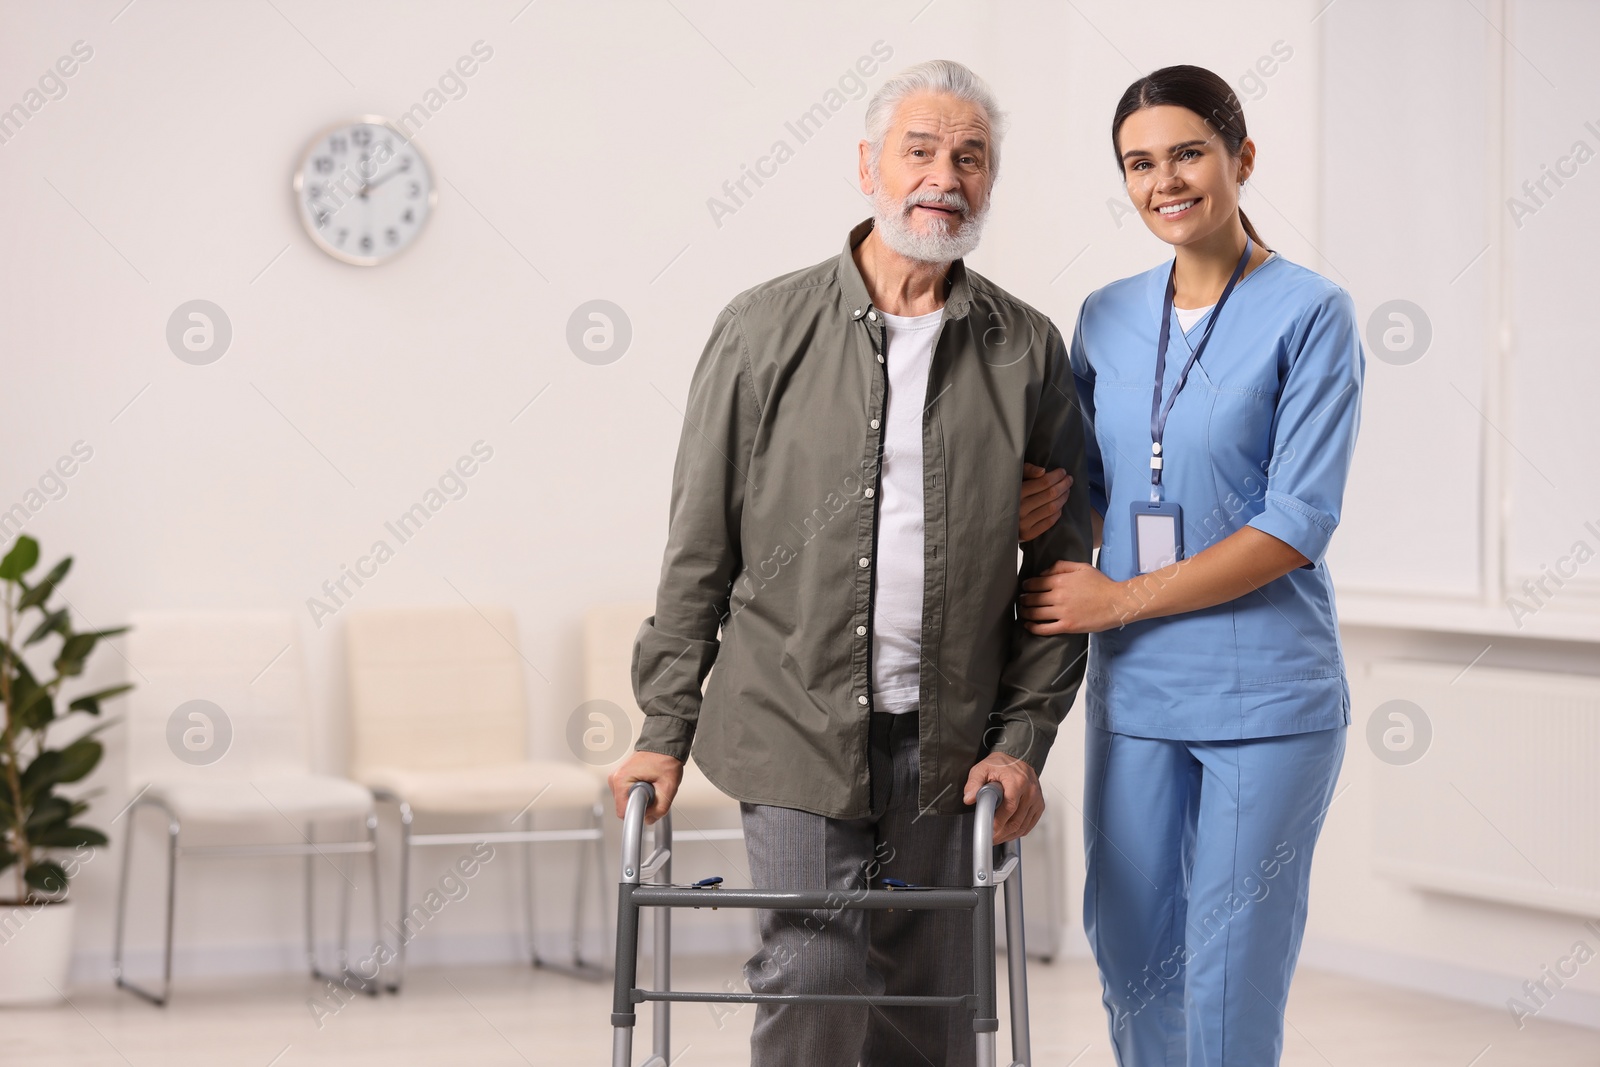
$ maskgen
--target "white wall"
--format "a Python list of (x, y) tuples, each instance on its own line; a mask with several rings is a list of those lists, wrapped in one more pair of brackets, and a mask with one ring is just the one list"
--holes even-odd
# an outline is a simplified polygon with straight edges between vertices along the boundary
[[(864, 102), (852, 98), (804, 145), (784, 129), (876, 46), (894, 69), (934, 55), (965, 60), (991, 80), (1014, 121), (988, 233), (973, 265), (1069, 326), (1090, 289), (1158, 261), (1165, 249), (1125, 212), (1107, 135), (1115, 98), (1136, 75), (1174, 61), (1206, 64), (1239, 87), (1261, 155), (1244, 206), (1277, 249), (1349, 286), (1362, 308), (1388, 295), (1389, 252), (1451, 228), (1432, 203), (1452, 139), (1428, 140), (1424, 161), (1360, 135), (1373, 110), (1480, 63), (1497, 38), (1465, 16), (1444, 35), (1375, 4), (1240, 2), (1197, 10), (1194, 4), (809, 3), (784, 9), (735, 3), (213, 4), (110, 1), (67, 5), (0, 4), (0, 108), (22, 98), (37, 76), (81, 39), (94, 54), (0, 149), (0, 288), (5, 301), (0, 509), (11, 507), (80, 439), (94, 454), (26, 524), (50, 557), (70, 551), (78, 563), (67, 590), (82, 625), (112, 625), (139, 607), (278, 607), (300, 613), (322, 766), (342, 765), (340, 617), (315, 626), (306, 604), (479, 439), (494, 457), (352, 600), (360, 605), (507, 601), (520, 616), (536, 755), (564, 755), (566, 718), (579, 701), (577, 621), (589, 603), (651, 594), (659, 566), (679, 408), (707, 327), (726, 298), (761, 279), (831, 256), (866, 209), (852, 178)], [(1307, 958), (1383, 977), (1406, 970), (1478, 996), (1534, 974), (1575, 924), (1564, 918), (1416, 895), (1375, 879), (1365, 861), (1364, 750), (1353, 741), (1345, 777), (1355, 785), (1330, 819), (1318, 869)], [(404, 112), (479, 40), (494, 53), (417, 134), (441, 184), (439, 206), (418, 246), (381, 269), (347, 268), (312, 248), (289, 195), (290, 172), (312, 133), (343, 117)], [(1380, 591), (1481, 593), (1481, 430), (1450, 420), (1462, 535), (1452, 558), (1396, 562), (1384, 509), (1402, 484), (1384, 481), (1402, 430), (1374, 418), (1337, 561)], [(257, 864), (197, 868), (185, 880), (179, 973), (298, 965), (298, 866)], [(488, 958), (512, 952), (511, 862), (499, 863), (414, 946), (422, 958)], [(162, 332), (174, 307), (198, 296), (222, 305), (234, 325), (232, 348), (219, 363), (195, 368), (172, 357)], [(564, 344), (567, 315), (593, 297), (621, 304), (634, 328), (630, 351), (608, 367), (580, 362)], [(114, 855), (91, 862), (80, 879), (80, 979), (104, 977)], [(714, 220), (706, 202), (783, 137), (795, 154), (733, 214)], [(1470, 659), (1473, 640), (1375, 631), (1349, 634), (1352, 670), (1402, 644)], [(1438, 98), (1452, 99), (1450, 134), (1471, 143), (1484, 119), (1467, 93), (1416, 96), (1420, 123)], [(1079, 740), (1071, 727), (1051, 766), (1052, 799), (1077, 801)], [(115, 731), (94, 812), (107, 821), (128, 796)], [(1509, 642), (1501, 656), (1541, 655), (1568, 670), (1592, 661), (1593, 646)], [(1372, 404), (1395, 404), (1433, 369), (1404, 379), (1372, 366)], [(1484, 199), (1476, 173), (1447, 190), (1452, 206)], [(102, 651), (90, 681), (121, 679), (125, 665)], [(1600, 993), (1600, 976), (1585, 974), (1564, 1003)], [(1072, 825), (1069, 884), (1076, 885), (1082, 838)], [(553, 938), (561, 908), (543, 916)]]

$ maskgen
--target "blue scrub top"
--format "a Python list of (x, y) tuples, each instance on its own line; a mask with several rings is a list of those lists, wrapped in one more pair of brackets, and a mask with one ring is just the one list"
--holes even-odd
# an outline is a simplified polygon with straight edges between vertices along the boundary
[[(1092, 635), (1085, 701), (1091, 723), (1107, 730), (1148, 737), (1194, 740), (1244, 739), (1333, 728), (1350, 723), (1350, 698), (1325, 552), (1338, 520), (1359, 421), (1364, 360), (1353, 303), (1347, 292), (1326, 278), (1275, 254), (1236, 284), (1204, 352), (1170, 410), (1163, 437), (1163, 499), (1182, 505), (1185, 559), (1247, 525), (1281, 539), (1312, 561), (1258, 590), (1212, 608), (1133, 623)], [(1156, 350), (1170, 262), (1096, 290), (1082, 304), (1071, 348), (1071, 363), (1086, 418), (1090, 503), (1105, 519), (1097, 567), (1115, 581), (1136, 576), (1129, 506), (1150, 496), (1151, 410)], [(1212, 316), (1209, 312), (1185, 335), (1174, 314), (1166, 364), (1164, 400)]]

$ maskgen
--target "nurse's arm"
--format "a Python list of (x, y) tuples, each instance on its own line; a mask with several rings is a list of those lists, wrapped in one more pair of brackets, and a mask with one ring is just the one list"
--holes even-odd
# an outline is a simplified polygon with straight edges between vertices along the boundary
[(1115, 582), (1090, 565), (1065, 560), (1057, 562), (1040, 575), (1023, 581), (1018, 613), (1028, 630), (1039, 635), (1100, 632), (1135, 621), (1192, 612), (1227, 602), (1256, 591), (1268, 583), (1310, 563), (1302, 553), (1271, 534), (1246, 526), (1206, 549), (1163, 570)]
[[(1060, 517), (1073, 482), (1063, 467), (1049, 470), (1024, 462), (1024, 476), (1021, 493), (1020, 510), (1021, 515), (1019, 541), (1027, 542), (1052, 527)], [(1092, 548), (1100, 548), (1103, 518), (1091, 505)]]

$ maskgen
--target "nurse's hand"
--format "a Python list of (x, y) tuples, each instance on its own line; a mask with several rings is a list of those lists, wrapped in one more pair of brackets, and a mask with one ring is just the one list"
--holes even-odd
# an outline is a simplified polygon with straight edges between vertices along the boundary
[(1021, 489), (1021, 516), (1019, 541), (1029, 541), (1046, 531), (1060, 518), (1073, 480), (1062, 467), (1050, 470), (1025, 462), (1023, 468), (1024, 478)]
[(1025, 835), (1037, 824), (1046, 807), (1036, 772), (1029, 764), (1012, 756), (994, 752), (972, 767), (962, 796), (966, 804), (975, 804), (979, 788), (991, 781), (1000, 784), (1005, 798), (996, 810), (994, 821), (994, 844), (1001, 844)]
[(1031, 633), (1038, 635), (1099, 632), (1123, 625), (1133, 617), (1133, 606), (1127, 589), (1089, 564), (1063, 560), (1052, 565), (1037, 577), (1024, 579), (1018, 601), (1019, 617)]

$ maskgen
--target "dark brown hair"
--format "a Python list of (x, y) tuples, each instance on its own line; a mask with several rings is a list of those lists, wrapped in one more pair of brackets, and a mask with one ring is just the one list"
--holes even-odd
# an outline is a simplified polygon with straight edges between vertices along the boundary
[[(1209, 70), (1194, 65), (1176, 65), (1162, 68), (1133, 82), (1125, 91), (1117, 105), (1112, 126), (1113, 149), (1120, 170), (1124, 167), (1119, 148), (1120, 129), (1129, 115), (1146, 108), (1171, 105), (1185, 108), (1200, 116), (1219, 136), (1230, 153), (1236, 158), (1240, 156), (1247, 131), (1242, 107), (1235, 93), (1225, 80)], [(1240, 208), (1239, 215), (1244, 230), (1253, 241), (1264, 248), (1268, 248)]]

